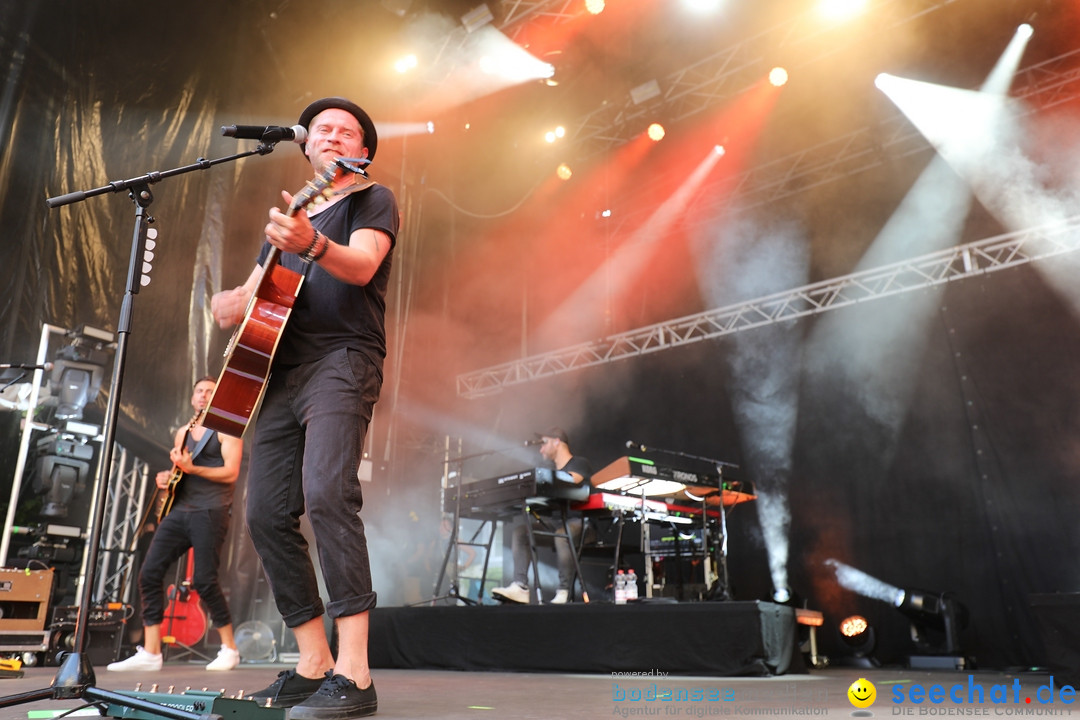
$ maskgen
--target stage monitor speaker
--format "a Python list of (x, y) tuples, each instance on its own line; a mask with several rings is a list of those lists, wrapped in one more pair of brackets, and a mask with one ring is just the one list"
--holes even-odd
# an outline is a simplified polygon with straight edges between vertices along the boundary
[(1054, 593), (1050, 594), (1029, 594), (1029, 603), (1046, 650), (1046, 664), (1055, 672), (1055, 676), (1063, 682), (1075, 686), (1080, 685), (1080, 593)]

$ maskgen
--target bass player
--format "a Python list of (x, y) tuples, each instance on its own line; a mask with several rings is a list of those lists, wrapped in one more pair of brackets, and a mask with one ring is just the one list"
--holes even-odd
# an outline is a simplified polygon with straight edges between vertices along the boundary
[(234, 637), (230, 611), (218, 579), (220, 556), (228, 533), (234, 484), (239, 474), (242, 456), (242, 440), (203, 427), (200, 421), (216, 386), (216, 378), (204, 376), (195, 383), (191, 400), (196, 415), (187, 426), (177, 431), (170, 454), (173, 470), (159, 472), (154, 479), (163, 496), (158, 525), (139, 574), (144, 632), (143, 643), (132, 657), (107, 665), (108, 671), (156, 671), (162, 668), (162, 628), (166, 602), (164, 580), (169, 567), (190, 549), (194, 550), (193, 587), (204, 602), (223, 643), (216, 658), (205, 667), (211, 671), (226, 671), (235, 668), (240, 660)]

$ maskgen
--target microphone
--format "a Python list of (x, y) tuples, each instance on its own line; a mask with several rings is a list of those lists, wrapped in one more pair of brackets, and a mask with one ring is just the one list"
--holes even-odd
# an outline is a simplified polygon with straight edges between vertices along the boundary
[(544, 441), (541, 439), (530, 440), (524, 441), (523, 445), (526, 447), (539, 446), (544, 444)]
[(221, 130), (223, 136), (239, 139), (255, 139), (265, 143), (271, 143), (283, 140), (289, 140), (298, 144), (304, 143), (307, 138), (307, 129), (300, 125), (295, 125), (291, 127), (270, 126), (229, 125), (231, 126), (222, 126)]
[(649, 448), (645, 445), (631, 440), (627, 440), (625, 444), (626, 448), (639, 451), (640, 452), (647, 452)]
[(34, 370), (39, 369), (48, 371), (53, 369), (54, 363), (48, 362), (42, 365), (28, 364), (0, 364), (0, 369), (13, 369)]

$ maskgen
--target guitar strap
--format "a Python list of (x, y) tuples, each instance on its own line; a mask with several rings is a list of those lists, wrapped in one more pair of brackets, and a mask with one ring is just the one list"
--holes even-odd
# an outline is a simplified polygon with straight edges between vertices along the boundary
[(215, 431), (207, 428), (201, 439), (196, 444), (191, 454), (193, 460), (204, 448)]
[[(377, 183), (373, 180), (357, 175), (358, 181), (347, 188), (332, 194), (336, 197), (349, 195), (366, 190)], [(307, 263), (303, 271), (303, 276), (305, 281), (307, 280), (312, 267), (316, 263)], [(315, 206), (322, 204), (316, 201)]]

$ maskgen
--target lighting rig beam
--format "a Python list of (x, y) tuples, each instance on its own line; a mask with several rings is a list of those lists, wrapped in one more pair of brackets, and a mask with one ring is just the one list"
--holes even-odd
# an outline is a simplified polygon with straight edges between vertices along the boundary
[[(880, 166), (888, 159), (894, 160), (930, 151), (931, 147), (919, 130), (898, 110), (876, 125), (863, 127), (843, 135), (771, 161), (753, 166), (734, 178), (718, 178), (703, 185), (697, 218), (712, 218), (711, 211), (729, 203), (732, 196), (739, 195), (739, 212), (763, 206)], [(1080, 48), (1017, 71), (1014, 84), (1017, 89), (1010, 97), (1026, 101), (1026, 114), (1035, 114), (1075, 99), (1080, 93)], [(619, 214), (619, 224), (610, 229), (616, 235), (623, 226), (635, 227), (643, 211)], [(717, 182), (731, 183), (722, 193), (717, 191)], [(657, 176), (658, 183), (663, 181), (663, 174)]]
[(458, 375), (457, 395), (467, 398), (476, 398), (500, 391), (504, 388), (620, 359), (644, 355), (749, 329), (809, 316), (872, 299), (899, 294), (1013, 267), (1080, 249), (1080, 215), (1062, 222), (992, 237), (907, 260), (813, 284), (749, 301), (680, 318), (609, 336), (601, 340), (577, 345)]
[[(586, 158), (628, 141), (636, 133), (641, 116), (661, 108), (672, 124), (729, 100), (749, 88), (768, 72), (770, 63), (763, 53), (765, 47), (788, 46), (813, 39), (825, 31), (815, 11), (810, 10), (725, 48), (714, 54), (670, 74), (661, 80), (662, 98), (649, 106), (639, 106), (627, 95), (619, 101), (609, 101), (570, 125), (568, 137), (574, 143), (581, 158)], [(888, 27), (897, 27), (958, 0), (922, 0), (912, 3), (902, 3), (898, 0), (882, 0), (875, 9), (881, 11), (887, 6), (900, 6), (908, 12)], [(839, 50), (843, 46), (834, 42), (827, 49), (803, 56), (797, 64), (787, 64), (793, 69), (811, 64)]]

